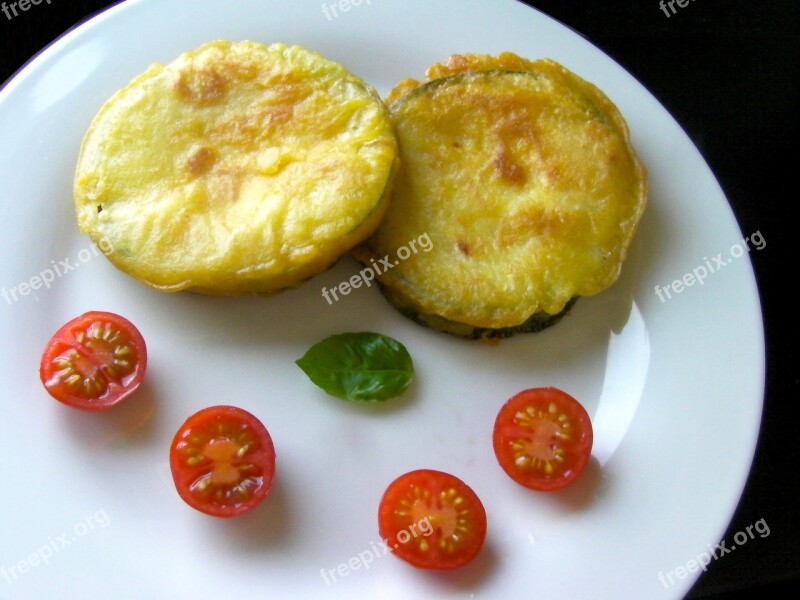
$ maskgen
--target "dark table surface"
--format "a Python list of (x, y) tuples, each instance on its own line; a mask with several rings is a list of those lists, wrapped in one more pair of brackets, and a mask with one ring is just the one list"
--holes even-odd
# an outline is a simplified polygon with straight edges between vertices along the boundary
[[(613, 1), (609, 0), (529, 0), (525, 2), (579, 32), (628, 70), (654, 94), (682, 126), (708, 162), (728, 198), (744, 234), (760, 231), (768, 245), (763, 252), (750, 254), (760, 291), (767, 343), (767, 376), (764, 412), (757, 452), (745, 491), (724, 539), (731, 540), (735, 534), (762, 519), (769, 525), (771, 535), (713, 562), (691, 591), (688, 598), (752, 598), (760, 592), (784, 594), (800, 589), (800, 525), (797, 518), (800, 484), (794, 480), (800, 455), (796, 438), (798, 386), (796, 346), (789, 344), (790, 331), (797, 331), (797, 311), (779, 308), (788, 295), (777, 283), (795, 271), (796, 250), (792, 247), (789, 230), (794, 214), (780, 212), (797, 200), (798, 193), (786, 185), (796, 167), (800, 79), (796, 72), (800, 56), (800, 4), (794, 0), (682, 0), (661, 8), (658, 0)], [(100, 0), (44, 0), (40, 4), (9, 19), (0, 11), (0, 82), (5, 81), (46, 45), (89, 16), (114, 3)]]

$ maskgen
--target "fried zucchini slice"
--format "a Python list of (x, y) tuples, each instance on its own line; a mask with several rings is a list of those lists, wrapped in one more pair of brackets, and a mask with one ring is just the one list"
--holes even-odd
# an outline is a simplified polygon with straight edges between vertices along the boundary
[(386, 107), (374, 89), (340, 65), (298, 45), (211, 41), (164, 66), (155, 64), (108, 100), (92, 121), (82, 145), (75, 176), (74, 199), (79, 229), (114, 250), (107, 257), (121, 270), (161, 291), (187, 290), (222, 295), (274, 292), (295, 285), (327, 268), (375, 229), (385, 211), (387, 194), (396, 166), (396, 142)]
[[(558, 321), (578, 297), (598, 294), (616, 281), (647, 199), (646, 174), (631, 145), (626, 123), (613, 103), (597, 88), (552, 60), (529, 61), (509, 53), (498, 56), (472, 55), (454, 57), (446, 64), (429, 68), (429, 82), (403, 81), (387, 96), (398, 141), (401, 165), (386, 215), (375, 233), (353, 253), (366, 266), (386, 256), (392, 266), (377, 277), (386, 298), (405, 315), (427, 326), (456, 335), (482, 339), (506, 337), (518, 332), (538, 331)], [(432, 242), (431, 252), (397, 252), (410, 241), (426, 233)]]

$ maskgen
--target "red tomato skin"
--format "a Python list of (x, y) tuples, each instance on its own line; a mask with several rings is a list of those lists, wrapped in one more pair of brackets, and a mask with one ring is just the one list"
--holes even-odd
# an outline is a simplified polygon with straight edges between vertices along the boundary
[[(70, 407), (86, 411), (101, 411), (109, 409), (131, 396), (140, 386), (147, 370), (147, 348), (144, 338), (136, 326), (127, 319), (115, 313), (104, 311), (88, 311), (64, 324), (52, 336), (45, 347), (40, 361), (39, 372), (40, 379), (47, 392), (55, 399)], [(111, 382), (105, 393), (97, 398), (87, 398), (78, 394), (71, 393), (58, 381), (51, 362), (74, 344), (73, 337), (81, 330), (97, 322), (107, 322), (119, 328), (136, 351), (136, 359), (134, 371), (124, 377), (120, 383)]]
[[(428, 469), (419, 469), (401, 475), (389, 484), (380, 501), (378, 513), (379, 533), (386, 546), (400, 559), (419, 569), (435, 571), (451, 571), (465, 566), (475, 559), (483, 547), (487, 533), (487, 521), (485, 509), (477, 494), (463, 481), (455, 476), (445, 472)], [(462, 505), (469, 509), (470, 525), (469, 538), (465, 546), (459, 554), (448, 555), (437, 548), (437, 539), (431, 540), (431, 549), (425, 553), (416, 552), (413, 544), (409, 542), (420, 536), (427, 537), (426, 532), (432, 525), (429, 520), (426, 528), (422, 529), (422, 522), (415, 523), (398, 515), (397, 508), (401, 499), (415, 487), (436, 491), (445, 488), (455, 489), (464, 500)], [(405, 531), (404, 537), (399, 535)]]
[[(569, 394), (555, 387), (543, 387), (526, 389), (512, 396), (501, 408), (497, 416), (493, 432), (493, 447), (498, 463), (510, 478), (520, 485), (529, 489), (542, 492), (550, 492), (562, 490), (575, 482), (584, 471), (590, 460), (593, 443), (593, 430), (590, 417), (581, 403)], [(552, 402), (574, 423), (578, 435), (571, 444), (565, 445), (568, 451), (567, 460), (568, 470), (552, 476), (533, 472), (523, 473), (514, 463), (514, 459), (508, 448), (509, 437), (514, 437), (512, 419), (517, 412), (533, 405), (541, 407)]]
[[(247, 411), (238, 407), (227, 405), (219, 405), (205, 408), (191, 415), (176, 432), (170, 447), (169, 457), (171, 470), (176, 490), (183, 501), (195, 510), (210, 516), (224, 519), (240, 516), (256, 508), (266, 497), (273, 483), (276, 471), (276, 455), (272, 438), (267, 429), (259, 419)], [(259, 486), (248, 501), (232, 506), (226, 506), (200, 501), (189, 489), (195, 474), (186, 468), (179, 451), (179, 445), (188, 435), (190, 428), (202, 428), (205, 422), (215, 419), (230, 419), (251, 426), (259, 442), (258, 454), (264, 471)]]

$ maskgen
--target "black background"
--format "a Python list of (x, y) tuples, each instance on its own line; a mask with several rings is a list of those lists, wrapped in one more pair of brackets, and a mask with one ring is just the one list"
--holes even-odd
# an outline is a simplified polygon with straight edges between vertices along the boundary
[[(779, 282), (788, 282), (797, 269), (790, 234), (798, 193), (789, 186), (792, 173), (797, 174), (798, 90), (800, 3), (795, 0), (778, 1), (738, 0), (694, 0), (669, 18), (660, 10), (658, 0), (613, 1), (609, 0), (531, 0), (527, 2), (577, 31), (617, 61), (649, 89), (680, 123), (706, 159), (732, 205), (744, 235), (760, 230), (768, 246), (751, 256), (759, 286), (765, 322), (767, 349), (767, 378), (764, 414), (756, 457), (744, 495), (724, 539), (763, 518), (770, 527), (770, 533), (712, 563), (690, 593), (689, 598), (751, 598), (758, 592), (784, 593), (800, 589), (800, 528), (796, 514), (799, 501), (797, 415), (795, 404), (798, 394), (796, 345), (789, 343), (789, 331), (798, 331), (795, 309), (781, 307), (781, 300), (792, 296)], [(52, 0), (52, 4), (39, 4), (10, 21), (0, 12), (0, 81), (6, 81), (41, 49), (89, 16), (114, 3), (101, 0)]]

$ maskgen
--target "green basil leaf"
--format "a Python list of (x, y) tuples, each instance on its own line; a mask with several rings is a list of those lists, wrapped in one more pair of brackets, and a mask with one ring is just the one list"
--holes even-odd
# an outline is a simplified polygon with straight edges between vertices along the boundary
[(413, 373), (412, 359), (403, 344), (393, 338), (372, 332), (349, 332), (331, 336), (312, 346), (296, 363), (316, 385), (335, 397), (353, 401), (381, 401), (398, 396), (406, 390), (410, 383)]

